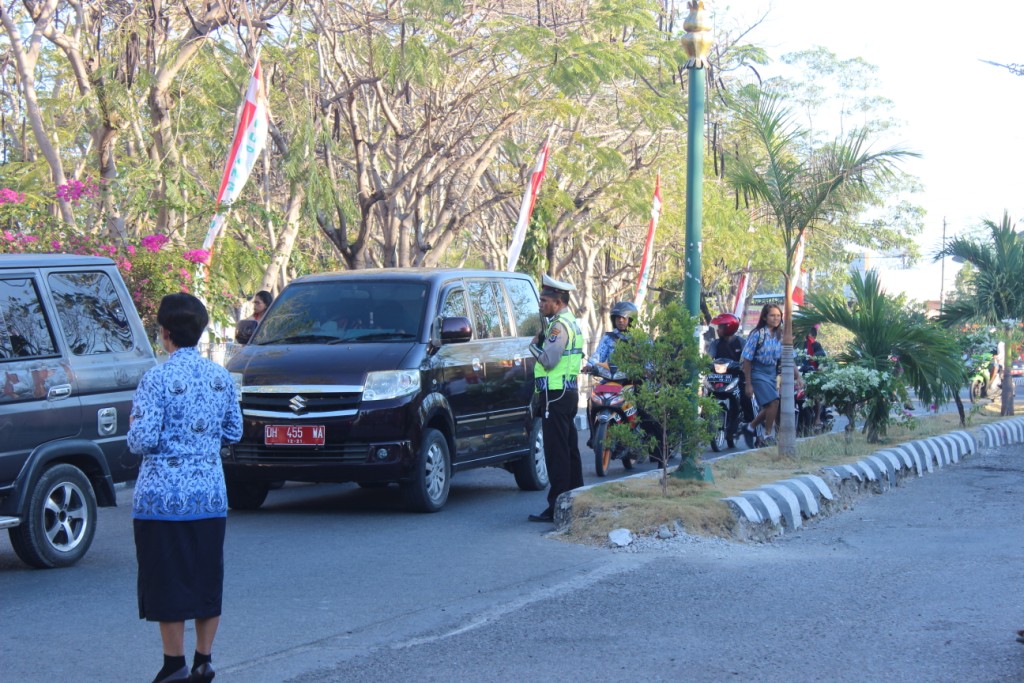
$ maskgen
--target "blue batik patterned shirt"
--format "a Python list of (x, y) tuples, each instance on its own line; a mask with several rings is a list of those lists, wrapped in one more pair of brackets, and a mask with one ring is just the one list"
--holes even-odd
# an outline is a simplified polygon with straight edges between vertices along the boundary
[(194, 346), (177, 349), (166, 362), (149, 370), (140, 381), (134, 399), (131, 415), (133, 420), (127, 436), (128, 449), (142, 458), (133, 501), (133, 518), (147, 520), (186, 521), (227, 516), (226, 488), (220, 453), (222, 444), (239, 442), (242, 432), (242, 418), (236, 390), (228, 372), (222, 367), (200, 356)]
[(751, 333), (746, 340), (742, 353), (742, 358), (762, 366), (771, 367), (774, 372), (777, 363), (781, 357), (782, 348), (781, 339), (777, 338), (768, 328), (764, 327)]

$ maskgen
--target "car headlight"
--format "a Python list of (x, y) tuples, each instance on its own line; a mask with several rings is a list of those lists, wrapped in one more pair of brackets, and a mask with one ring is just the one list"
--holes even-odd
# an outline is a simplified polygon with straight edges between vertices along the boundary
[(233, 372), (229, 374), (235, 387), (239, 402), (242, 400), (243, 373)]
[(417, 393), (420, 389), (420, 374), (418, 370), (394, 370), (390, 371), (377, 371), (367, 373), (366, 379), (363, 391), (363, 399), (368, 401), (393, 399)]

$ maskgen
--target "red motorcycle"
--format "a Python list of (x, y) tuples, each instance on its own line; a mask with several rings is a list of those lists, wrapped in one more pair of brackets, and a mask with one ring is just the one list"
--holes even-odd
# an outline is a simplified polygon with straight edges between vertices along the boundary
[(624, 373), (618, 372), (615, 367), (604, 364), (592, 365), (589, 372), (602, 380), (593, 386), (588, 402), (588, 419), (591, 436), (589, 443), (594, 452), (596, 474), (600, 477), (606, 476), (611, 460), (620, 459), (625, 470), (632, 470), (635, 458), (629, 449), (622, 445), (614, 443), (609, 437), (607, 431), (610, 424), (627, 424), (631, 429), (635, 429), (639, 422), (636, 406), (628, 399), (632, 388)]

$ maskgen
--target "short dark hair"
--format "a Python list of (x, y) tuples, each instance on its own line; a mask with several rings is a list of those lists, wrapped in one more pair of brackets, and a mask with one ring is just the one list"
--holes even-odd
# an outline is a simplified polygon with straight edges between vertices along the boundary
[(195, 296), (185, 293), (176, 293), (163, 296), (157, 314), (157, 322), (168, 331), (171, 342), (179, 348), (196, 346), (209, 321), (208, 313), (204, 304)]
[(254, 295), (253, 299), (260, 299), (265, 306), (269, 307), (273, 300), (272, 294), (268, 291), (264, 290), (260, 290)]

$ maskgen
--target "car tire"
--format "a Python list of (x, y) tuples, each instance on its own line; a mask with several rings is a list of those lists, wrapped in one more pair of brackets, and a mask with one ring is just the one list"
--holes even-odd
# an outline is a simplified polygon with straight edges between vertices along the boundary
[(239, 481), (228, 481), (226, 486), (227, 490), (228, 505), (234, 510), (245, 511), (257, 510), (262, 506), (269, 492), (270, 484), (263, 482)]
[(415, 470), (411, 479), (402, 483), (402, 488), (407, 506), (411, 511), (422, 512), (437, 512), (445, 505), (450, 490), (451, 462), (448, 444), (443, 434), (437, 430), (429, 428), (424, 430), (422, 443), (416, 461)]
[(533, 420), (532, 427), (530, 431), (530, 453), (513, 464), (512, 469), (517, 484), (520, 489), (526, 491), (538, 491), (546, 489), (549, 484), (544, 448), (542, 419), (538, 417)]
[(37, 568), (51, 568), (72, 566), (86, 554), (94, 538), (97, 519), (97, 511), (95, 493), (89, 480), (81, 470), (71, 464), (57, 464), (43, 472), (30, 494), (26, 518), (21, 525), (8, 530), (14, 551), (23, 562)]

